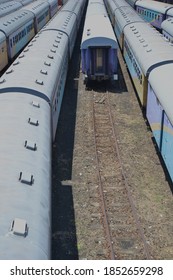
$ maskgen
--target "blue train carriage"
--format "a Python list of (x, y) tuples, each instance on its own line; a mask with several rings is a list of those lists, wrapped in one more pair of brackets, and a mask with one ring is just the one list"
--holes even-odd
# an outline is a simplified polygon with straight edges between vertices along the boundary
[(49, 3), (46, 1), (37, 0), (30, 4), (22, 8), (21, 7), (21, 12), (22, 10), (25, 11), (32, 12), (34, 16), (34, 22), (35, 34), (40, 31), (43, 26), (49, 21), (50, 17), (49, 7)]
[(172, 106), (173, 102), (172, 85), (173, 61), (172, 63), (163, 65), (152, 70), (149, 76), (148, 95), (147, 112), (147, 116), (157, 144), (165, 163), (172, 181), (173, 181), (173, 113)]
[(154, 1), (138, 0), (135, 5), (136, 5), (136, 11), (141, 15), (143, 19), (151, 24), (159, 30), (161, 30), (161, 23), (167, 18), (167, 14), (169, 11), (169, 10), (173, 8), (173, 5), (165, 3)]
[(5, 65), (6, 67), (8, 63), (8, 59), (7, 46), (6, 37), (4, 33), (0, 31), (0, 70), (1, 72), (3, 68), (4, 70)]
[(135, 23), (127, 25), (124, 29), (124, 47), (123, 52), (125, 60), (135, 87), (142, 106), (146, 107), (147, 100), (147, 96), (148, 76), (151, 70), (157, 65), (166, 61), (169, 61), (173, 59), (173, 48), (164, 40), (163, 36), (154, 28), (150, 25), (145, 23)]
[(115, 23), (114, 28), (116, 36), (120, 46), (121, 50), (123, 50), (124, 46), (124, 28), (128, 25), (132, 23), (143, 22), (145, 21), (136, 13), (136, 12), (131, 6), (128, 6), (120, 8), (115, 11)]
[(110, 79), (117, 80), (118, 78), (117, 72), (118, 62), (117, 54), (118, 46), (116, 38), (106, 11), (102, 0), (98, 3), (93, 3), (93, 1), (89, 1), (90, 7), (87, 11), (82, 39), (81, 46), (82, 68), (84, 83), (85, 83), (89, 80), (105, 80)]
[(167, 19), (164, 21), (163, 21), (161, 25), (162, 31), (163, 36), (172, 44), (173, 44), (173, 18), (169, 18)]
[(4, 33), (6, 37), (8, 53), (8, 58), (10, 59), (14, 58), (17, 53), (28, 43), (35, 34), (34, 27), (34, 14), (28, 11), (20, 10), (13, 13), (2, 18), (0, 22), (0, 31)]
[(19, 9), (23, 6), (22, 5), (20, 2), (13, 1), (9, 1), (11, 2), (2, 3), (2, 5), (0, 2), (0, 18), (1, 18), (6, 15)]
[(106, 8), (108, 12), (111, 22), (114, 27), (115, 23), (115, 11), (120, 8), (123, 7), (127, 7), (129, 6), (126, 2), (125, 0), (104, 0)]

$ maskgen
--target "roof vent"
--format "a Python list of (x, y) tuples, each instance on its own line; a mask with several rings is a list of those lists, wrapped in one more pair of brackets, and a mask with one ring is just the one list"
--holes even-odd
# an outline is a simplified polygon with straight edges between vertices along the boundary
[(49, 66), (51, 66), (51, 63), (45, 61), (44, 64), (44, 65)]
[(6, 74), (9, 74), (13, 72), (15, 70), (12, 69), (10, 69), (6, 71)]
[(32, 101), (32, 106), (35, 107), (40, 108), (40, 104), (36, 101)]
[(36, 79), (36, 81), (35, 82), (40, 85), (43, 85), (44, 84), (42, 80)]
[(49, 50), (53, 53), (56, 53), (56, 50), (54, 49)]
[(51, 59), (54, 59), (54, 56), (49, 54), (47, 57)]
[(36, 126), (40, 125), (39, 124), (38, 120), (31, 118), (29, 118), (28, 121), (29, 124)]
[(25, 143), (24, 147), (27, 149), (34, 151), (38, 150), (37, 149), (37, 147), (36, 143), (34, 143), (30, 141), (26, 140)]
[(4, 83), (6, 80), (4, 79), (0, 79), (0, 84)]
[(18, 56), (20, 57), (18, 58), (23, 58), (24, 56), (24, 54), (22, 54)]
[(15, 218), (12, 223), (11, 226), (11, 231), (12, 231), (14, 235), (18, 235), (21, 236), (26, 237), (28, 233), (28, 227), (26, 221), (26, 220), (18, 218)]
[(16, 61), (12, 64), (15, 66), (19, 64), (19, 61)]
[(45, 70), (40, 69), (42, 70), (39, 72), (45, 75), (47, 75), (49, 73)]
[(31, 185), (35, 182), (34, 181), (33, 175), (26, 173), (20, 172), (19, 179), (20, 182), (24, 184)]

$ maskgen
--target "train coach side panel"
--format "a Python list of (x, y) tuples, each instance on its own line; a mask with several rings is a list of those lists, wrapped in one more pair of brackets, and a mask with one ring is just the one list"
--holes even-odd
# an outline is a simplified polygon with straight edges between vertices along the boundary
[(161, 143), (162, 125), (163, 109), (162, 107), (150, 84), (148, 82), (148, 90), (146, 114), (148, 120), (153, 133), (155, 139), (159, 149), (161, 148)]
[(0, 33), (0, 72), (8, 63), (8, 59), (7, 48), (6, 39), (5, 35), (1, 32)]
[(162, 140), (162, 144), (161, 153), (166, 165), (169, 172), (170, 176), (173, 182), (173, 124), (171, 124), (171, 123), (165, 112), (164, 113), (163, 130)]
[(139, 65), (134, 55), (134, 54), (125, 38), (124, 40), (124, 48), (123, 52), (124, 54), (124, 58), (126, 62), (127, 66), (134, 84), (139, 98), (142, 105), (142, 106), (146, 106), (147, 96), (147, 79)]
[(34, 24), (33, 20), (31, 20), (29, 21), (21, 27), (16, 30), (16, 31), (11, 34), (10, 35), (8, 39), (9, 51), (9, 58), (12, 59), (15, 55), (19, 53), (22, 48), (34, 37), (35, 33), (34, 28)]

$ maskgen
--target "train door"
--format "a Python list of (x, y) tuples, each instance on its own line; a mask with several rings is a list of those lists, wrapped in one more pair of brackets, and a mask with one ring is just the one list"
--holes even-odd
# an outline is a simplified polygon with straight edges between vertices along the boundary
[(91, 48), (91, 62), (90, 69), (91, 75), (102, 76), (104, 76), (108, 74), (108, 48), (105, 48), (100, 47), (96, 48)]

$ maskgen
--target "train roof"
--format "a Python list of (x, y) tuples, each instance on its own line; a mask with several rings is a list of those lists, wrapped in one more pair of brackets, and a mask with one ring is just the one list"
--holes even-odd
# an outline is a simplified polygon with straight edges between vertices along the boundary
[(34, 17), (33, 13), (32, 13), (29, 11), (24, 10), (20, 9), (20, 10), (5, 16), (1, 19), (0, 24), (0, 30), (6, 34), (6, 36), (8, 36), (14, 32), (15, 32), (16, 28), (17, 28), (24, 25), (24, 24), (30, 20), (32, 20)]
[[(44, 26), (42, 30), (44, 31), (48, 30), (53, 29), (58, 31), (59, 29), (60, 34), (62, 33), (66, 34), (69, 38), (69, 36), (71, 33), (71, 31), (74, 27), (76, 21), (76, 17), (75, 14), (71, 13), (68, 11), (64, 11), (62, 14), (61, 11), (58, 15), (58, 17), (56, 19), (56, 24), (55, 26), (54, 19), (49, 21), (46, 26)], [(62, 37), (60, 35), (58, 36)]]
[(173, 102), (172, 85), (171, 87), (173, 68), (173, 62), (172, 64), (168, 64), (160, 66), (161, 67), (156, 68), (150, 73), (149, 78), (149, 82), (151, 85), (163, 108), (167, 115), (169, 119), (173, 126), (173, 113), (172, 106)]
[(161, 25), (161, 28), (172, 36), (173, 36), (173, 18), (169, 18), (165, 20), (164, 20)]
[(139, 0), (136, 2), (136, 6), (137, 6), (141, 7), (146, 8), (153, 11), (158, 12), (165, 14), (168, 9), (173, 8), (173, 5), (169, 4), (156, 1), (143, 0)]
[(87, 12), (86, 13), (86, 17), (94, 15), (104, 15), (106, 14), (107, 16), (107, 11), (106, 11), (104, 3), (98, 2), (99, 3), (95, 2), (91, 2), (89, 6), (88, 4)]
[(161, 34), (157, 31), (149, 24), (144, 22), (144, 23), (138, 22), (140, 23), (135, 23), (127, 25), (124, 29), (124, 34), (130, 47), (130, 48), (136, 57), (141, 68), (142, 68), (144, 75), (148, 75), (150, 72), (155, 66), (165, 62), (166, 61), (173, 61), (173, 46), (172, 46), (166, 42), (162, 34)]
[(2, 17), (16, 10), (21, 8), (22, 6), (23, 5), (19, 2), (13, 1), (9, 1), (11, 2), (8, 2), (0, 4), (0, 17)]
[(106, 1), (108, 6), (110, 7), (111, 11), (115, 11), (117, 9), (121, 7), (123, 7), (127, 6), (128, 7), (129, 6), (125, 0), (120, 0), (122, 1), (116, 0), (108, 0)]
[(49, 32), (45, 33), (46, 31), (39, 32), (31, 41), (24, 50), (7, 70), (1, 78), (0, 81), (0, 94), (4, 92), (8, 88), (15, 88), (15, 90), (22, 88), (25, 88), (25, 93), (35, 94), (39, 96), (43, 99), (50, 103), (52, 102), (52, 93), (56, 87), (56, 85), (52, 83), (51, 76), (53, 80), (53, 78), (61, 70), (64, 50), (66, 48), (68, 54), (68, 40), (67, 35), (63, 33), (56, 30), (49, 30)]
[[(51, 181), (50, 169), (51, 163), (50, 155), (51, 137), (48, 128), (50, 124), (50, 107), (48, 103), (35, 96), (13, 91), (12, 88), (6, 88), (6, 93), (0, 93), (0, 128), (3, 133), (0, 140), (0, 161), (1, 171), (0, 190), (1, 194), (0, 199), (0, 225), (0, 259), (18, 259), (29, 258), (27, 259), (37, 258), (46, 259), (50, 257), (46, 253), (50, 251), (48, 238), (50, 237), (50, 223), (48, 218), (49, 214), (50, 204), (49, 198), (50, 193), (49, 188)], [(29, 119), (39, 121), (37, 126), (29, 124)], [(25, 221), (29, 229), (25, 238)], [(13, 221), (15, 221), (13, 230), (11, 228)], [(35, 144), (37, 148), (34, 150)]]
[(108, 16), (104, 15), (92, 15), (94, 16), (87, 17), (85, 22), (82, 40), (81, 47), (83, 49), (94, 46), (110, 46), (113, 48), (117, 48), (117, 41), (111, 25)]
[(49, 6), (48, 2), (40, 1), (42, 0), (38, 0), (34, 2), (29, 4), (30, 5), (25, 6), (22, 8), (20, 9), (22, 10), (26, 10), (32, 12), (35, 16), (36, 14), (36, 16), (40, 14), (40, 12), (42, 12), (45, 7), (45, 9), (47, 8), (48, 10)]
[[(51, 162), (50, 154), (51, 144), (51, 135), (48, 129), (50, 125), (50, 109), (48, 104), (34, 96), (8, 90), (8, 94), (0, 94), (0, 130), (3, 131), (0, 140), (0, 161), (1, 171), (0, 190), (1, 194), (0, 199), (0, 259), (50, 259), (50, 247), (49, 243), (50, 233), (50, 223), (49, 219), (50, 203), (50, 196), (51, 174), (50, 170)], [(38, 126), (31, 125), (27, 122), (29, 118), (38, 120), (39, 124)], [(33, 104), (37, 104), (37, 101), (41, 108), (34, 107)], [(31, 150), (36, 145), (37, 150)]]
[(121, 31), (123, 30), (125, 26), (131, 23), (136, 22), (144, 22), (144, 21), (136, 12), (131, 6), (125, 6), (127, 7), (120, 8), (115, 11), (115, 15), (116, 21), (118, 24)]
[(75, 11), (77, 7), (77, 6), (82, 5), (84, 5), (84, 2), (80, 0), (69, 0), (62, 6), (61, 11), (66, 11), (75, 12)]

